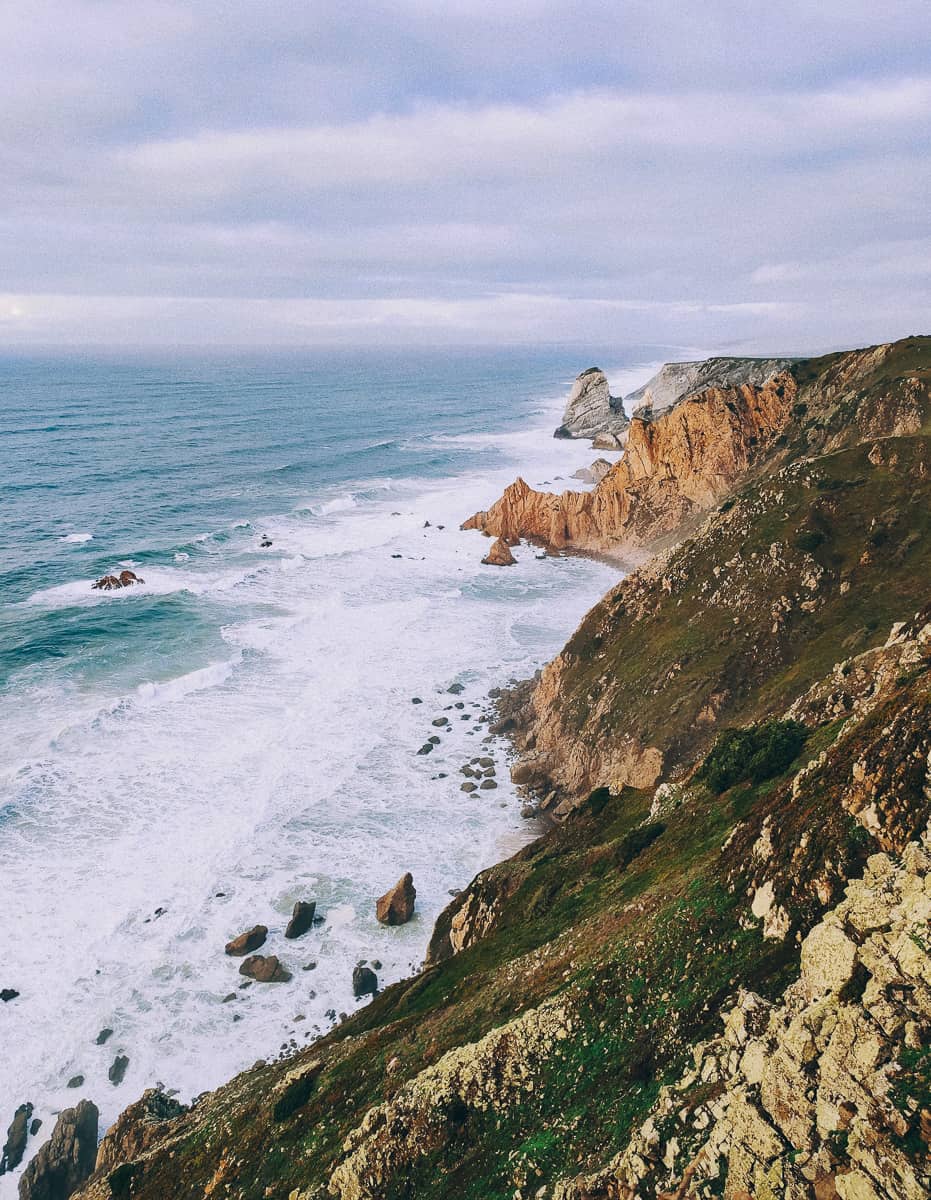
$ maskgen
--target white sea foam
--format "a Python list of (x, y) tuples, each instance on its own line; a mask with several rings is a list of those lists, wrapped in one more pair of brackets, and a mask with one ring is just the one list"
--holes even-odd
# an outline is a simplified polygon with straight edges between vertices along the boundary
[[(528, 547), (517, 551), (518, 565), (502, 572), (480, 566), (482, 537), (458, 531), (461, 520), (494, 499), (519, 470), (533, 485), (569, 475), (593, 457), (588, 444), (548, 438), (560, 415), (550, 404), (534, 429), (483, 440), (500, 453), (494, 468), (456, 478), (363, 483), (296, 509), (252, 523), (273, 538), (272, 549), (259, 551), (251, 537), (218, 545), (206, 535), (195, 555), (171, 566), (144, 566), (145, 586), (100, 594), (85, 579), (35, 593), (26, 606), (50, 609), (189, 593), (222, 608), (226, 649), (204, 666), (184, 665), (183, 647), (172, 649), (163, 675), (135, 681), (120, 694), (100, 695), (93, 687), (36, 696), (44, 733), (32, 729), (25, 714), (0, 712), (0, 736), (16, 801), (1, 815), (0, 876), (18, 918), (8, 926), (3, 955), (22, 997), (3, 1009), (6, 1055), (0, 1090), (0, 1117), (28, 1099), (44, 1121), (82, 1094), (96, 1100), (105, 1124), (146, 1087), (160, 1081), (189, 1098), (290, 1042), (301, 1044), (355, 1006), (351, 972), (358, 959), (381, 959), (380, 980), (386, 984), (417, 969), (434, 919), (456, 888), (524, 836), (502, 746), (490, 747), (498, 765), (498, 791), (462, 794), (458, 766), (489, 749), (477, 720), (489, 688), (528, 674), (555, 652), (590, 604), (618, 578), (612, 568), (576, 558), (538, 560)], [(291, 984), (238, 989), (237, 961), (222, 954), (227, 939), (259, 921), (269, 926), (268, 952), (279, 953), (295, 974)], [(418, 889), (417, 918), (405, 927), (385, 930), (374, 918), (373, 899), (408, 869)], [(294, 943), (282, 940), (283, 928), (295, 899), (315, 897), (325, 922)], [(106, 1072), (118, 1052), (131, 1060), (123, 1087), (112, 1087)], [(441, 714), (451, 722), (432, 754), (417, 755)], [(3, 1178), (0, 1197), (13, 1197), (16, 1178)], [(102, 1027), (115, 1030), (105, 1046), (93, 1042)], [(77, 1073), (86, 1077), (80, 1093), (65, 1086)]]
[(71, 544), (83, 544), (93, 540), (94, 535), (90, 532), (75, 532), (61, 536), (58, 541)]

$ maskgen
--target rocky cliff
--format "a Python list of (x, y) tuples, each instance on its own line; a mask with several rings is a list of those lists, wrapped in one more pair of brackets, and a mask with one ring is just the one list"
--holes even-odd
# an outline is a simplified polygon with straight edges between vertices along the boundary
[(927, 405), (931, 341), (912, 339), (894, 346), (792, 366), (785, 443), (752, 462), (723, 502), (597, 605), (550, 669), (502, 703), (501, 725), (515, 737), (524, 783), (563, 815), (513, 857), (481, 873), (439, 918), (425, 969), (385, 991), (320, 1041), (295, 1055), (260, 1063), (184, 1110), (156, 1092), (130, 1108), (106, 1137), (81, 1199), (378, 1200), (646, 1200), (722, 1196), (727, 1200), (910, 1200), (931, 1192), (931, 842), (931, 428)]
[(691, 394), (713, 387), (728, 388), (749, 384), (760, 387), (774, 376), (792, 365), (794, 360), (786, 358), (767, 358), (713, 357), (705, 360), (665, 364), (648, 382), (625, 398), (625, 406), (630, 413), (644, 419), (653, 419), (674, 406)]
[[(631, 422), (624, 456), (591, 492), (541, 493), (518, 479), (489, 510), (472, 515), (462, 526), (511, 540), (526, 537), (549, 546), (629, 556), (637, 548), (654, 545), (670, 534), (677, 534), (726, 495), (749, 471), (798, 457), (801, 430), (812, 449), (828, 450), (831, 432), (837, 444), (919, 430), (927, 418), (929, 401), (927, 379), (909, 373), (909, 362), (924, 363), (927, 338), (794, 363), (760, 383), (709, 387), (691, 394), (657, 415), (635, 415)], [(761, 360), (764, 365), (750, 374), (765, 375), (780, 360)]]
[(612, 440), (608, 444), (621, 445), (621, 437), (627, 430), (629, 423), (621, 400), (610, 395), (608, 380), (599, 368), (593, 367), (584, 371), (576, 378), (567, 403), (562, 423), (556, 430), (554, 436), (570, 438), (594, 438), (598, 435), (605, 435)]

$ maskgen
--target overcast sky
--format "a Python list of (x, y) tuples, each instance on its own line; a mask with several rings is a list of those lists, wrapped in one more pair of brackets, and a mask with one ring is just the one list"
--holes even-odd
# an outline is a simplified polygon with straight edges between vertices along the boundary
[(0, 344), (521, 342), (660, 343), (767, 350), (815, 350), (931, 331), (931, 9), (928, 0), (766, 0), (579, 0), (342, 0), (28, 0), (0, 12)]

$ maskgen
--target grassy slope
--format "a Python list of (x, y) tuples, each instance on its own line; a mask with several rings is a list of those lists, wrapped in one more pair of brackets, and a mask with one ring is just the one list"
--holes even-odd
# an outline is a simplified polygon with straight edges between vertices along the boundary
[[(617, 1150), (632, 1122), (644, 1114), (663, 1081), (677, 1075), (691, 1042), (717, 1030), (719, 1005), (740, 983), (769, 994), (783, 987), (795, 970), (795, 943), (765, 941), (747, 914), (745, 851), (769, 811), (820, 827), (807, 869), (814, 873), (828, 856), (852, 870), (875, 845), (826, 790), (812, 786), (793, 799), (789, 779), (801, 764), (825, 747), (839, 778), (849, 775), (852, 747), (836, 739), (841, 722), (818, 729), (786, 775), (755, 787), (739, 786), (719, 797), (693, 782), (674, 811), (650, 822), (648, 794), (595, 792), (574, 816), (492, 872), (510, 891), (491, 935), (454, 958), (388, 990), (322, 1042), (293, 1059), (248, 1071), (166, 1127), (167, 1138), (115, 1183), (127, 1195), (147, 1200), (171, 1196), (287, 1197), (294, 1188), (321, 1194), (344, 1139), (368, 1111), (445, 1053), (554, 995), (565, 996), (578, 1018), (575, 1033), (546, 1065), (523, 1103), (498, 1111), (462, 1106), (443, 1115), (445, 1134), (384, 1195), (503, 1199), (603, 1161)], [(612, 692), (600, 738), (639, 722), (684, 762), (693, 761), (712, 735), (695, 717), (711, 692), (725, 691), (724, 719), (745, 722), (784, 708), (837, 661), (883, 640), (892, 624), (926, 602), (931, 565), (931, 444), (925, 432), (895, 441), (897, 464), (871, 464), (867, 446), (845, 449), (752, 486), (669, 561), (670, 594), (658, 579), (615, 591), (593, 611), (569, 645), (564, 695), (567, 717), (584, 727), (592, 693)], [(306, 1100), (286, 1116), (273, 1115), (286, 1075), (307, 1070)], [(814, 921), (819, 907), (783, 880), (780, 893), (800, 928)], [(801, 422), (785, 455), (798, 455), (802, 439), (827, 438), (842, 416), (823, 410), (817, 431)], [(868, 383), (880, 392), (929, 351), (924, 341)], [(817, 601), (811, 612), (795, 606), (774, 634), (769, 603), (786, 592)], [(931, 704), (926, 676), (902, 684), (920, 720)], [(799, 535), (816, 528), (824, 537), (812, 553), (798, 548)], [(817, 564), (822, 573), (816, 592), (799, 588), (799, 578)], [(736, 826), (743, 858), (720, 848)], [(799, 370), (819, 378), (837, 357)], [(93, 1195), (115, 1194), (103, 1177)], [(776, 563), (768, 550), (774, 541), (785, 547)], [(723, 581), (713, 570), (730, 561)]]

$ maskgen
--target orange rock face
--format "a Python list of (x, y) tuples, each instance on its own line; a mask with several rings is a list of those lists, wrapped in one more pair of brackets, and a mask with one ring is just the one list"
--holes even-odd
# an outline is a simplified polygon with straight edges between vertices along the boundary
[(376, 917), (380, 923), (388, 925), (400, 925), (410, 920), (414, 911), (416, 894), (411, 873), (408, 872), (387, 892), (376, 901)]
[(482, 559), (482, 563), (488, 565), (504, 566), (515, 565), (516, 561), (512, 553), (508, 543), (503, 537), (498, 537), (492, 546), (488, 554)]
[(462, 529), (478, 529), (508, 542), (524, 536), (556, 548), (570, 547), (601, 553), (641, 546), (679, 528), (690, 516), (712, 506), (772, 443), (787, 423), (798, 389), (791, 374), (783, 372), (761, 387), (712, 388), (686, 399), (654, 421), (633, 418), (625, 455), (591, 492), (565, 492), (559, 495), (534, 491), (523, 479), (518, 479), (487, 512), (479, 512), (464, 523)]

